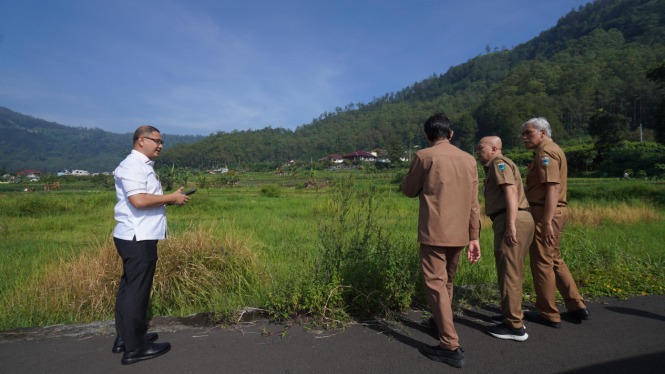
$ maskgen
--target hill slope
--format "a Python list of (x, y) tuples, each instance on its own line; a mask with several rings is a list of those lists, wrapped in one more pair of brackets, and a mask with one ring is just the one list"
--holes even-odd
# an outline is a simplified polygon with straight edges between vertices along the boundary
[[(92, 172), (112, 171), (131, 148), (133, 133), (117, 134), (101, 130), (66, 126), (24, 115), (0, 106), (0, 165), (9, 170), (16, 171), (26, 169), (33, 169), (52, 172), (64, 169), (83, 169)], [(163, 138), (167, 146), (180, 142), (191, 144), (204, 138), (204, 136), (187, 136), (163, 134)]]
[(333, 153), (344, 153), (361, 149), (386, 148), (389, 137), (396, 136), (405, 144), (425, 145), (420, 126), (428, 116), (439, 111), (445, 111), (455, 122), (456, 139), (469, 151), (479, 136), (497, 134), (505, 138), (508, 146), (518, 146), (516, 127), (530, 117), (546, 116), (555, 128), (554, 138), (560, 141), (585, 135), (588, 117), (600, 108), (632, 118), (634, 127), (640, 122), (649, 129), (655, 122), (652, 114), (660, 99), (656, 86), (644, 77), (644, 70), (649, 64), (665, 60), (665, 0), (599, 0), (573, 11), (561, 18), (556, 26), (512, 50), (479, 56), (449, 70), (446, 74), (432, 76), (400, 91), (386, 94), (366, 104), (352, 103), (323, 114), (295, 130), (267, 128), (260, 130), (221, 132), (190, 146), (178, 145), (164, 152), (159, 162), (204, 167), (220, 164), (256, 162), (279, 163), (291, 158), (310, 159)]

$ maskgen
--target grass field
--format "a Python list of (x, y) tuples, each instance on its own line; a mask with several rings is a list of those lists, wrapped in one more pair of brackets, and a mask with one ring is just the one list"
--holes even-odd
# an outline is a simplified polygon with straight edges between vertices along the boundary
[[(214, 312), (225, 318), (233, 309), (249, 306), (265, 307), (278, 317), (308, 314), (336, 319), (367, 314), (373, 315), (425, 304), (416, 253), (418, 199), (408, 199), (395, 189), (390, 173), (371, 176), (355, 173), (355, 181), (346, 179), (317, 190), (279, 187), (280, 197), (263, 197), (260, 186), (269, 183), (293, 186), (301, 180), (259, 173), (245, 177), (240, 187), (198, 191), (186, 207), (167, 207), (169, 239), (160, 243), (160, 255), (150, 313), (154, 315), (185, 315), (195, 312)], [(0, 329), (111, 318), (114, 297), (121, 270), (119, 259), (112, 242), (114, 191), (84, 191), (38, 192), (7, 192), (0, 194), (0, 318)], [(585, 297), (611, 296), (622, 297), (663, 292), (665, 285), (665, 211), (665, 184), (578, 179), (569, 181), (571, 220), (563, 235), (562, 252)], [(484, 217), (481, 240), (482, 260), (474, 266), (462, 261), (455, 284), (482, 285), (458, 300), (491, 302), (496, 298), (491, 223)], [(533, 291), (530, 271), (525, 272), (525, 299), (529, 301)], [(320, 182), (333, 177), (332, 173), (317, 176)]]

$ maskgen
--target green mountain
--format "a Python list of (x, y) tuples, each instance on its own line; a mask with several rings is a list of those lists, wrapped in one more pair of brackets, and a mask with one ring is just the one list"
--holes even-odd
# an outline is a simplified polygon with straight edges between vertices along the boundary
[(555, 141), (571, 143), (587, 134), (588, 120), (598, 109), (629, 117), (633, 128), (642, 123), (645, 128), (654, 128), (657, 122), (654, 114), (661, 100), (659, 90), (654, 83), (646, 79), (645, 70), (648, 65), (665, 60), (665, 0), (598, 0), (573, 10), (559, 20), (556, 26), (511, 50), (480, 55), (439, 75), (433, 75), (400, 91), (388, 93), (368, 103), (352, 103), (323, 114), (293, 131), (280, 128), (227, 132), (219, 132), (195, 144), (175, 146), (163, 153), (158, 162), (183, 166), (206, 167), (222, 164), (253, 163), (263, 162), (268, 166), (294, 158), (307, 160), (331, 153), (341, 154), (362, 149), (388, 148), (388, 138), (398, 138), (403, 144), (426, 145), (422, 133), (422, 122), (434, 112), (444, 111), (454, 120), (455, 141), (470, 152), (478, 137), (495, 134), (503, 137), (505, 146), (519, 148), (518, 128), (527, 118), (546, 116), (553, 126)]
[[(94, 128), (70, 127), (28, 116), (0, 107), (0, 166), (12, 171), (17, 171), (28, 169), (53, 172), (64, 169), (80, 169), (96, 172), (113, 171), (131, 148), (133, 133), (119, 134), (113, 133)], [(189, 144), (202, 140), (205, 136), (187, 136), (162, 134), (166, 146), (178, 143)]]

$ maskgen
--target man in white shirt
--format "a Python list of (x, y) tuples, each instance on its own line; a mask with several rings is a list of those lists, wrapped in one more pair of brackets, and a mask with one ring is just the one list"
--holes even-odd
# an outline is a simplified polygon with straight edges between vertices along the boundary
[(123, 160), (115, 171), (115, 184), (118, 202), (115, 207), (115, 218), (118, 222), (113, 234), (115, 244), (123, 263), (123, 271), (115, 306), (115, 324), (117, 336), (113, 349), (113, 353), (125, 352), (121, 362), (125, 365), (160, 356), (170, 350), (170, 343), (153, 343), (158, 337), (156, 333), (147, 334), (148, 325), (146, 319), (148, 305), (157, 259), (157, 241), (167, 238), (167, 230), (165, 205), (169, 204), (184, 205), (190, 198), (182, 193), (182, 187), (170, 195), (163, 195), (162, 187), (154, 170), (154, 159), (158, 157), (163, 147), (163, 142), (159, 130), (151, 126), (141, 126), (134, 133), (132, 152)]

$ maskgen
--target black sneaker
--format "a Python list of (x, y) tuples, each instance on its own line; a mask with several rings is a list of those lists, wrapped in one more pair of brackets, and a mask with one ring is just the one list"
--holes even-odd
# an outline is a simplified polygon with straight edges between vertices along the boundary
[(569, 314), (578, 319), (583, 320), (589, 320), (593, 318), (587, 308), (581, 308), (583, 309), (573, 310), (575, 311), (570, 311)]
[(504, 319), (504, 316), (502, 315), (495, 315), (490, 317), (492, 323), (498, 324), (502, 324)]
[(422, 351), (427, 357), (435, 361), (442, 362), (457, 368), (461, 368), (466, 365), (466, 361), (464, 357), (463, 350), (461, 347), (455, 350), (445, 350), (438, 346), (423, 346)]
[(554, 322), (546, 319), (537, 313), (533, 312), (524, 312), (524, 316), (527, 320), (550, 327), (555, 328), (560, 328), (562, 323), (558, 322)]
[(504, 323), (502, 323), (495, 326), (488, 326), (487, 330), (489, 334), (497, 338), (504, 339), (519, 341), (524, 341), (528, 339), (528, 335), (525, 331), (525, 327), (523, 325), (520, 329), (510, 327)]
[[(506, 318), (502, 315), (491, 316), (490, 318), (492, 322), (498, 325), (504, 323), (503, 320)], [(522, 326), (525, 328), (526, 330), (526, 326)]]

